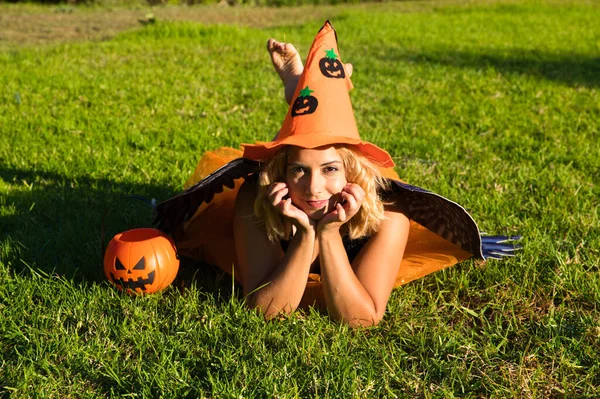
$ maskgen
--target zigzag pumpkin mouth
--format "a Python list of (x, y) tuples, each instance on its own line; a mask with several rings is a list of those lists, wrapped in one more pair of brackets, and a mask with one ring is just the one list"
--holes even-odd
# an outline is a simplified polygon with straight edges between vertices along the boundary
[(319, 67), (322, 73), (325, 77), (332, 78), (345, 78), (345, 71), (342, 64), (339, 60), (330, 58), (322, 58), (319, 63)]
[(111, 271), (110, 274), (112, 279), (115, 284), (119, 286), (123, 289), (128, 289), (135, 290), (138, 288), (145, 292), (146, 288), (145, 285), (150, 285), (154, 283), (155, 275), (155, 270), (149, 273), (147, 278), (138, 277), (137, 279), (127, 278), (117, 278)]
[(164, 289), (172, 283), (176, 276), (179, 268), (179, 261), (173, 241), (166, 235), (158, 230), (150, 228), (138, 228), (114, 235), (105, 252), (103, 264), (105, 277), (118, 289), (132, 295), (139, 294), (150, 294)]

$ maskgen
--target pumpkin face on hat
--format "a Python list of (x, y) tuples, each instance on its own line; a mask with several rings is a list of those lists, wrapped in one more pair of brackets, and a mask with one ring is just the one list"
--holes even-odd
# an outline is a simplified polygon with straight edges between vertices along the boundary
[(292, 116), (298, 116), (312, 114), (316, 110), (318, 106), (318, 99), (310, 94), (315, 91), (311, 90), (307, 86), (301, 90), (298, 98), (294, 101), (291, 112)]
[(321, 72), (325, 77), (332, 78), (345, 78), (345, 71), (343, 65), (335, 53), (333, 48), (330, 50), (326, 50), (326, 56), (320, 59), (319, 64), (319, 68)]
[(169, 237), (155, 229), (146, 228), (130, 230), (116, 235), (108, 245), (104, 258), (104, 270), (106, 278), (120, 289), (125, 290), (129, 293), (153, 293), (165, 288), (172, 283), (176, 276), (179, 268), (179, 264), (173, 243)]

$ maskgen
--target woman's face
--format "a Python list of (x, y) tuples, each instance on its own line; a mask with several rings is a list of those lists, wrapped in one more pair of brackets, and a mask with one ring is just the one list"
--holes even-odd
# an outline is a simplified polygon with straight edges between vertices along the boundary
[(306, 149), (292, 146), (288, 151), (286, 171), (286, 183), (289, 190), (288, 194), (294, 205), (303, 211), (312, 219), (318, 220), (334, 209), (339, 198), (339, 194), (347, 184), (346, 175), (342, 159), (334, 147), (322, 147), (315, 149)]

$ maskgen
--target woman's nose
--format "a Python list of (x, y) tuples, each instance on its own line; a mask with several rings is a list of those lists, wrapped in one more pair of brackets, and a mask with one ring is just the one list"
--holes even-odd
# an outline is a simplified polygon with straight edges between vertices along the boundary
[(310, 194), (318, 194), (322, 192), (323, 190), (323, 181), (322, 176), (321, 176), (317, 173), (312, 173), (307, 180), (306, 191)]

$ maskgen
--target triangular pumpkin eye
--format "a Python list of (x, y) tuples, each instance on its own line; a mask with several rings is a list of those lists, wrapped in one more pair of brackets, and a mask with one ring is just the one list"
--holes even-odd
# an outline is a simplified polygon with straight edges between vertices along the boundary
[(118, 270), (126, 270), (126, 269), (119, 259), (117, 256), (115, 264), (115, 269)]
[(134, 267), (133, 270), (144, 270), (145, 268), (145, 260), (143, 256), (137, 263)]

